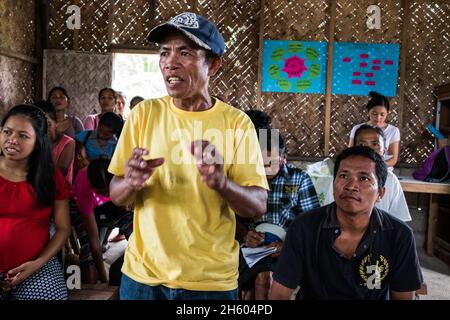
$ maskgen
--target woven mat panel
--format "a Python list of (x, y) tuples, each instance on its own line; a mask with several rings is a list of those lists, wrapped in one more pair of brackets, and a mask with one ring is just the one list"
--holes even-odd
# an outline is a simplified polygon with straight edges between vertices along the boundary
[(2, 118), (6, 111), (15, 105), (23, 103), (31, 103), (33, 100), (35, 89), (33, 80), (35, 77), (35, 73), (34, 66), (27, 62), (12, 58), (6, 57), (0, 55), (0, 119)]
[[(66, 12), (68, 5), (77, 4), (81, 9), (81, 28), (79, 32), (79, 46), (77, 50), (103, 53), (108, 51), (109, 41), (114, 45), (137, 46), (148, 46), (146, 36), (151, 28), (181, 12), (191, 10), (191, 0), (183, 1), (173, 0), (167, 1), (131, 0), (127, 1), (111, 0), (82, 0), (72, 3), (62, 0), (51, 0), (49, 6), (49, 47), (53, 49), (73, 49), (73, 31), (68, 29), (66, 25), (66, 20), (69, 16)], [(109, 24), (112, 24), (111, 39), (109, 39)]]
[[(400, 1), (376, 3), (380, 6), (381, 12), (381, 30), (369, 30), (366, 25), (367, 16), (366, 11), (367, 7), (374, 2), (370, 0), (355, 1), (347, 0), (337, 0), (336, 15), (335, 41), (350, 42), (379, 43), (399, 43), (401, 36), (401, 26), (402, 10)], [(368, 113), (365, 107), (370, 97), (360, 96), (338, 95), (333, 95), (331, 113), (330, 156), (335, 156), (347, 146), (349, 141), (350, 132), (353, 126), (368, 120)], [(388, 122), (398, 127), (398, 97), (394, 97), (389, 99), (391, 108), (388, 118)], [(399, 92), (399, 83), (397, 87), (397, 92)]]
[(163, 0), (165, 1), (159, 0), (161, 1), (155, 1), (156, 3), (154, 15), (154, 20), (149, 29), (163, 22), (167, 21), (171, 18), (180, 13), (187, 11), (193, 11), (192, 4), (193, 0)]
[(113, 25), (112, 44), (117, 45), (140, 46), (148, 46), (147, 36), (152, 27), (166, 21), (177, 14), (187, 11), (192, 11), (192, 0), (186, 0), (182, 1), (174, 0), (169, 1), (145, 0), (131, 0), (129, 1), (115, 0), (112, 7)]
[[(48, 47), (51, 49), (56, 49), (71, 50), (73, 47), (73, 31), (67, 28), (66, 23), (66, 19), (69, 17), (66, 13), (67, 7), (71, 5), (68, 1), (60, 0), (53, 0), (48, 2), (48, 13), (49, 17), (48, 28)], [(82, 13), (81, 20), (83, 24), (83, 11)]]
[[(359, 0), (337, 0), (336, 10), (335, 41), (350, 42), (385, 43), (399, 43), (401, 38), (402, 12), (401, 1), (397, 0), (387, 1)], [(378, 5), (381, 10), (381, 28), (378, 30), (369, 30), (366, 25), (367, 17), (367, 7), (374, 4)]]
[(81, 27), (79, 31), (79, 46), (77, 50), (95, 52), (101, 52), (105, 53), (108, 51), (109, 41), (109, 27), (108, 25), (111, 20), (109, 16), (110, 0), (79, 0), (82, 14)]
[(198, 1), (197, 9), (199, 13), (209, 18), (216, 24), (223, 36), (225, 41), (225, 52), (223, 65), (219, 72), (212, 78), (210, 86), (212, 94), (217, 96), (234, 106), (241, 109), (248, 109), (256, 107), (257, 97), (258, 51), (259, 10), (260, 0), (240, 1), (236, 0), (214, 0), (210, 1)]
[[(110, 0), (78, 0), (76, 3), (81, 9), (81, 28), (79, 31), (78, 46), (78, 50), (82, 51), (101, 52), (107, 52), (109, 43), (108, 29)], [(49, 2), (49, 26), (48, 30), (49, 36), (49, 47), (53, 49), (63, 49), (67, 50), (73, 49), (73, 45), (74, 31), (67, 28), (66, 21), (70, 15), (66, 13), (67, 7), (75, 3), (69, 3), (63, 0), (53, 0)]]
[[(273, 119), (273, 126), (280, 129), (286, 137), (289, 155), (293, 157), (312, 158), (322, 157), (324, 144), (324, 122), (325, 118), (324, 109), (325, 95), (301, 94), (262, 93), (262, 109), (270, 114)], [(322, 41), (327, 38), (329, 14), (328, 1), (266, 1), (264, 16), (264, 39), (270, 39)]]
[(421, 164), (433, 149), (435, 141), (425, 128), (426, 124), (435, 123), (435, 100), (432, 94), (435, 86), (450, 83), (450, 2), (446, 0), (438, 1), (410, 1), (411, 18), (408, 29), (408, 49), (404, 114), (402, 138), (402, 158), (405, 163), (414, 165)]
[(15, 1), (9, 0), (0, 0), (0, 48), (6, 49), (10, 51), (31, 56), (35, 56), (35, 0), (29, 0)]
[(154, 21), (154, 16), (155, 12), (154, 1), (142, 0), (134, 0), (130, 1), (114, 1), (112, 5), (112, 18), (113, 26), (111, 43), (115, 45), (148, 46), (147, 36), (151, 26)]
[(310, 158), (315, 158), (322, 157), (323, 153), (324, 139), (324, 123), (325, 115), (324, 111), (325, 99), (323, 95), (273, 93), (269, 95), (265, 95), (264, 103), (262, 106), (262, 110), (268, 113), (272, 118), (272, 127), (280, 129), (287, 142), (289, 156), (293, 157)]
[(71, 100), (70, 109), (68, 113), (75, 114), (83, 120), (88, 114), (101, 111), (98, 101), (98, 94), (100, 89), (111, 86), (112, 62), (111, 54), (99, 54), (69, 51), (46, 50), (44, 53), (44, 68), (45, 81), (43, 90), (46, 96), (50, 89), (56, 86), (62, 86), (67, 90)]
[(294, 40), (317, 41), (323, 41), (327, 39), (327, 23), (329, 20), (329, 1), (315, 0), (298, 0), (296, 1), (284, 0), (265, 1), (264, 22), (264, 38), (276, 40)]

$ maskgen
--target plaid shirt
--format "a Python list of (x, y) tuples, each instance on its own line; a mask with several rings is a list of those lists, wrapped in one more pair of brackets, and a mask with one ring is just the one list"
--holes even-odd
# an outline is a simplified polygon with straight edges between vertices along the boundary
[(319, 207), (320, 207), (319, 201), (313, 184), (307, 173), (291, 165), (283, 165), (275, 178), (269, 182), (270, 190), (268, 194), (267, 211), (257, 223), (266, 222), (271, 223), (282, 227), (286, 230), (297, 215)]

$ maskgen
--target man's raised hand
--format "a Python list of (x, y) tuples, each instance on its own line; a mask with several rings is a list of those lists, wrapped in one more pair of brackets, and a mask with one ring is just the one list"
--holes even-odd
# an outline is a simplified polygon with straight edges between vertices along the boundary
[(134, 148), (133, 152), (126, 165), (124, 179), (133, 189), (138, 190), (142, 189), (145, 185), (145, 183), (153, 174), (157, 167), (161, 166), (165, 162), (164, 158), (160, 158), (145, 160), (144, 157), (149, 154), (148, 150), (143, 148)]
[(224, 174), (223, 158), (216, 149), (215, 146), (208, 141), (204, 140), (196, 140), (191, 142), (190, 149), (191, 154), (194, 156), (196, 165), (199, 172), (201, 176), (201, 181), (205, 182), (209, 187), (215, 190), (219, 191), (224, 190), (226, 186), (227, 180)]

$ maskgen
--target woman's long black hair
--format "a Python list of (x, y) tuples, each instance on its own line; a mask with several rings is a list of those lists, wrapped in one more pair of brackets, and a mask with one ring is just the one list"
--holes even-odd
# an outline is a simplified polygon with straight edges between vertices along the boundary
[(69, 102), (70, 100), (70, 98), (68, 94), (66, 89), (62, 87), (58, 86), (57, 87), (53, 87), (49, 92), (48, 94), (47, 101), (51, 101), (51, 96), (54, 91), (58, 90), (62, 92), (66, 97)]
[(32, 185), (36, 195), (37, 207), (51, 207), (55, 198), (55, 189), (54, 166), (52, 158), (52, 149), (50, 140), (48, 134), (47, 119), (45, 113), (34, 105), (18, 105), (9, 110), (1, 122), (2, 128), (11, 116), (23, 116), (30, 120), (36, 135), (36, 141), (34, 150), (31, 154), (28, 163), (27, 181)]

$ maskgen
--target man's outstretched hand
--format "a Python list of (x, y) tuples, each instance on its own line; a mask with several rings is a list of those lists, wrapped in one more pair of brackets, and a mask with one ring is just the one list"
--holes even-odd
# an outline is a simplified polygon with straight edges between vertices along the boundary
[(215, 146), (208, 141), (204, 140), (196, 140), (191, 142), (190, 149), (191, 154), (194, 156), (197, 169), (198, 169), (201, 176), (201, 181), (205, 182), (209, 187), (215, 190), (220, 191), (225, 189), (227, 181), (226, 176), (225, 178), (224, 173), (223, 158), (221, 154), (216, 150)]
[(125, 180), (133, 189), (138, 190), (142, 189), (145, 185), (145, 183), (153, 174), (157, 167), (161, 166), (165, 162), (164, 158), (160, 158), (145, 160), (144, 156), (149, 154), (148, 150), (143, 148), (134, 148), (133, 152), (126, 165), (125, 172)]

